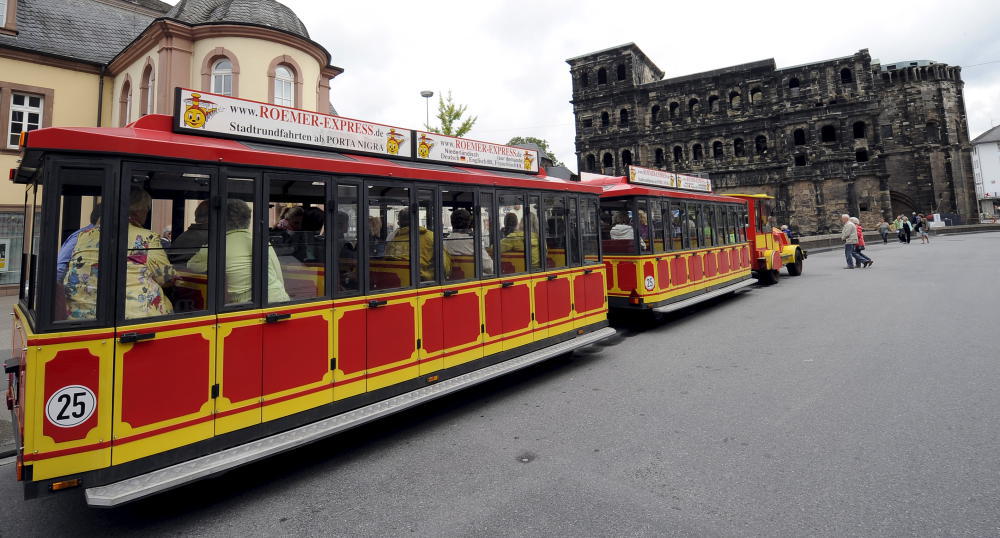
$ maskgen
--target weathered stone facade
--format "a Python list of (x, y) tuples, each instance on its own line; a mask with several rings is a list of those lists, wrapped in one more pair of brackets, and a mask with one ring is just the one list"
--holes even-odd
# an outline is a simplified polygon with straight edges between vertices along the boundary
[(802, 233), (825, 233), (839, 226), (840, 213), (857, 214), (868, 228), (884, 217), (913, 211), (952, 214), (971, 221), (977, 214), (960, 68), (927, 61), (874, 64), (866, 48), (848, 57), (778, 69), (772, 59), (664, 80), (662, 71), (633, 43), (570, 59), (579, 170), (622, 175), (628, 163), (686, 173), (707, 173), (719, 193), (746, 192), (771, 194), (777, 198), (777, 219)]

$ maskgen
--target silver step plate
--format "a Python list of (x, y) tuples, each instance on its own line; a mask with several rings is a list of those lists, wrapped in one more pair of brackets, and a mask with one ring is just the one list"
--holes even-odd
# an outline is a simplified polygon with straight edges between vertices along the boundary
[(651, 309), (656, 312), (663, 313), (671, 312), (686, 308), (709, 299), (733, 292), (752, 285), (757, 281), (753, 279), (749, 279), (721, 288), (677, 302)]
[(615, 335), (614, 328), (606, 327), (498, 364), (493, 365), (360, 408), (265, 438), (108, 485), (85, 489), (88, 506), (112, 507), (158, 493), (298, 447), (365, 423), (500, 376)]

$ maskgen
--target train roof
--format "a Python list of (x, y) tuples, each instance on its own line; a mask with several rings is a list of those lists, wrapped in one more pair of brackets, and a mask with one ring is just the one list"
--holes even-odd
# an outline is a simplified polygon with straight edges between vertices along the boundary
[(626, 176), (601, 176), (588, 174), (588, 177), (581, 179), (581, 183), (600, 187), (602, 191), (601, 198), (608, 198), (630, 196), (654, 196), (719, 202), (740, 203), (730, 196), (686, 191), (682, 190), (635, 184), (629, 182)]
[[(177, 133), (172, 130), (173, 117), (166, 115), (150, 114), (127, 126), (119, 128), (97, 127), (49, 127), (27, 133), (22, 167), (32, 168), (44, 152), (65, 152), (114, 155), (131, 155), (180, 160), (340, 174), (387, 177), (410, 180), (420, 180), (594, 193), (601, 193), (602, 187), (547, 175), (543, 167), (537, 175), (389, 158), (266, 143)], [(15, 181), (31, 181), (20, 172)]]

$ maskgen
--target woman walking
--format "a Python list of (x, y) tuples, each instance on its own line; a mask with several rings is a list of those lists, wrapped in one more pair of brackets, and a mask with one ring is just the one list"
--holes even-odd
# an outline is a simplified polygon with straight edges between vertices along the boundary
[(865, 244), (862, 225), (857, 217), (851, 217), (850, 221), (855, 224), (857, 232), (857, 241), (855, 248), (854, 256), (857, 261), (858, 267), (870, 267), (874, 262), (874, 261), (861, 252), (865, 249)]
[(890, 226), (887, 221), (883, 218), (879, 225), (878, 229), (883, 241), (883, 244), (888, 244), (888, 237)]

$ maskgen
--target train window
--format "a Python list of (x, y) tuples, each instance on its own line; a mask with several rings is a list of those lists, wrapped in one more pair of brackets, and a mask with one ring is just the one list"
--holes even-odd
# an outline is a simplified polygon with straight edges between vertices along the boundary
[(681, 250), (685, 248), (684, 243), (684, 227), (683, 203), (671, 202), (665, 200), (662, 205), (668, 212), (669, 218), (668, 227), (670, 238), (670, 250)]
[(701, 228), (703, 240), (704, 241), (703, 246), (712, 246), (716, 244), (715, 231), (715, 221), (714, 206), (710, 204), (703, 204), (701, 207)]
[[(436, 258), (440, 255), (437, 246), (440, 242), (441, 225), (438, 216), (437, 206), (434, 201), (434, 191), (425, 189), (418, 189), (418, 196), (417, 232), (418, 238), (417, 246), (419, 250), (418, 261), (419, 280), (421, 284), (432, 284), (438, 282)], [(445, 250), (442, 255), (445, 274), (451, 271), (450, 257)]]
[(358, 185), (351, 185), (341, 184), (336, 187), (336, 213), (333, 230), (334, 250), (337, 254), (337, 278), (336, 287), (337, 295), (343, 296), (354, 294), (360, 291), (359, 270), (359, 258), (358, 253), (361, 248), (360, 239)]
[(601, 258), (600, 241), (600, 216), (598, 202), (597, 200), (583, 200), (581, 210), (581, 237), (583, 245), (583, 259), (585, 263), (599, 263)]
[[(100, 251), (109, 249), (109, 243), (101, 240), (104, 174), (103, 170), (65, 169), (60, 171), (60, 184), (58, 188), (58, 252), (55, 274), (55, 289), (52, 316), (53, 321), (69, 320), (76, 321), (96, 320), (98, 316), (99, 266)], [(34, 249), (40, 253), (47, 251), (51, 252), (52, 247), (45, 247), (36, 241)], [(32, 224), (36, 230), (39, 225), (37, 221)]]
[(503, 226), (500, 231), (501, 269), (501, 274), (512, 274), (526, 271), (526, 252), (525, 245), (526, 237), (522, 228), (524, 218), (524, 195), (502, 194), (499, 198), (499, 214), (502, 218)]
[(654, 253), (664, 253), (667, 249), (667, 238), (664, 214), (667, 209), (658, 198), (651, 199), (649, 208), (651, 213), (652, 230), (653, 240), (652, 239)]
[(701, 218), (700, 205), (696, 204), (687, 204), (686, 217), (687, 221), (685, 225), (688, 242), (687, 248), (698, 248), (703, 245), (703, 232), (700, 226)]
[[(465, 191), (454, 191), (441, 189), (442, 200), (443, 246), (445, 262), (445, 281), (457, 281), (475, 278), (477, 274), (476, 267), (474, 192)], [(484, 264), (493, 265), (488, 252), (483, 252), (481, 256)]]
[(727, 206), (717, 205), (715, 206), (716, 228), (716, 236), (717, 246), (729, 244), (728, 235), (726, 231), (727, 224), (726, 213)]
[[(262, 256), (256, 247), (254, 216), (260, 209), (254, 206), (256, 178), (228, 178), (226, 182), (226, 202), (221, 220), (224, 224), (224, 245), (225, 259), (224, 282), (225, 295), (224, 304), (228, 306), (254, 303), (253, 286), (255, 270), (264, 270), (259, 261), (263, 256), (266, 261), (268, 297), (272, 300), (288, 300), (284, 287), (281, 268), (274, 248), (268, 245), (267, 252)], [(176, 240), (192, 244), (200, 242), (206, 246), (207, 235), (203, 236), (201, 231), (205, 226), (205, 219), (200, 215), (207, 210), (207, 202), (201, 202), (195, 210), (195, 222)], [(188, 265), (198, 262), (198, 257), (207, 265), (207, 257), (196, 253)]]
[(637, 242), (629, 200), (601, 200), (601, 235), (603, 252), (614, 254), (636, 254)]
[(745, 243), (748, 239), (747, 229), (748, 227), (748, 214), (747, 207), (743, 206), (740, 210), (739, 219), (739, 233), (740, 241)]
[(213, 255), (206, 245), (199, 248), (204, 264), (200, 267), (189, 260), (175, 265), (171, 262), (171, 255), (185, 254), (185, 248), (174, 248), (169, 239), (173, 229), (186, 229), (194, 222), (197, 207), (209, 198), (211, 175), (202, 173), (173, 171), (158, 171), (140, 175), (133, 175), (126, 194), (128, 204), (122, 204), (126, 213), (123, 217), (122, 227), (125, 244), (124, 293), (124, 305), (118, 302), (127, 320), (207, 310), (209, 306), (213, 278), (208, 270)]
[(649, 253), (651, 248), (648, 208), (646, 199), (636, 199), (636, 205), (637, 225), (639, 241), (640, 253)]
[(547, 194), (543, 196), (546, 251), (546, 268), (550, 269), (566, 267), (568, 263), (568, 254), (567, 239), (568, 233), (566, 219), (567, 210), (565, 197), (560, 195)]
[(523, 227), (529, 236), (529, 262), (532, 272), (543, 268), (541, 257), (539, 230), (539, 196), (531, 194), (528, 198), (528, 214), (526, 219), (522, 221)]
[(326, 178), (290, 179), (274, 177), (269, 180), (269, 242), (277, 257), (281, 272), (269, 269), (268, 285), (266, 291), (268, 304), (324, 297), (325, 293), (326, 254), (325, 250)]
[[(25, 195), (24, 222), (25, 230), (22, 248), (22, 261), (20, 298), (30, 311), (35, 311), (38, 304), (37, 295), (40, 289), (38, 279), (40, 275), (37, 265), (39, 250), (42, 246), (40, 242), (42, 193), (44, 188), (37, 184), (28, 188)], [(56, 300), (65, 303), (65, 297), (60, 289), (56, 295)], [(60, 287), (61, 283), (57, 278), (56, 288)], [(65, 317), (65, 311), (60, 316)]]
[(496, 260), (497, 258), (493, 240), (497, 236), (493, 231), (493, 222), (496, 222), (494, 218), (496, 214), (493, 203), (494, 197), (492, 193), (480, 193), (480, 222), (479, 220), (481, 239), (481, 259), (482, 273), (484, 277), (491, 277), (496, 274)]
[(578, 266), (582, 264), (580, 237), (580, 224), (578, 206), (578, 199), (574, 197), (567, 198), (568, 205), (567, 217), (568, 215), (567, 226), (568, 247), (567, 248), (569, 265), (574, 266)]
[(411, 250), (410, 246), (411, 238), (410, 228), (412, 220), (410, 210), (410, 189), (406, 187), (389, 187), (370, 184), (368, 188), (368, 204), (369, 264), (368, 270), (369, 290), (376, 291), (411, 286), (410, 256)]

